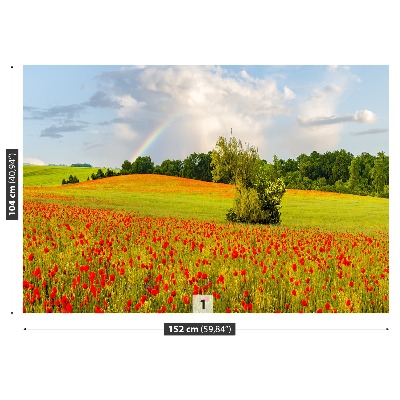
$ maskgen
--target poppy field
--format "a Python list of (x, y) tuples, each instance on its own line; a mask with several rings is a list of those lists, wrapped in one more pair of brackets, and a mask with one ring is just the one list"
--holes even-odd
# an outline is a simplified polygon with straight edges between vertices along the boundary
[[(245, 225), (174, 216), (144, 215), (136, 211), (95, 206), (97, 204), (68, 204), (69, 194), (65, 190), (42, 196), (44, 190), (23, 190), (30, 195), (24, 197), (23, 250), (23, 311), (29, 313), (77, 312), (82, 313), (106, 312), (119, 313), (141, 312), (160, 313), (192, 313), (192, 296), (196, 294), (213, 295), (214, 312), (219, 313), (285, 313), (387, 313), (389, 309), (389, 240), (387, 230), (373, 230), (366, 233), (308, 227)], [(77, 190), (81, 184), (72, 185)]]

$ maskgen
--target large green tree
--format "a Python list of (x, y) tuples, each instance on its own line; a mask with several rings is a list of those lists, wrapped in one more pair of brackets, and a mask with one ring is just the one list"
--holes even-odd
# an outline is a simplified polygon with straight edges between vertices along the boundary
[(366, 195), (371, 193), (373, 189), (372, 176), (372, 171), (374, 167), (375, 157), (365, 152), (360, 155), (355, 157), (352, 161), (349, 167), (349, 176), (348, 185), (352, 192), (356, 194)]
[(244, 147), (241, 141), (233, 137), (231, 137), (229, 141), (223, 137), (219, 137), (214, 150), (212, 152), (211, 157), (212, 175), (213, 181), (218, 182), (222, 181), (235, 184), (235, 186), (239, 191), (243, 188), (247, 188), (252, 186), (254, 181), (255, 175), (259, 167), (260, 159), (257, 150), (252, 146), (248, 146)]
[(192, 153), (184, 160), (181, 173), (182, 177), (188, 178), (205, 181), (212, 181), (211, 166), (211, 152), (206, 153)]
[(132, 163), (130, 161), (126, 160), (125, 160), (122, 165), (121, 168), (121, 174), (124, 175), (128, 174), (132, 174)]
[(162, 162), (160, 166), (155, 167), (153, 172), (157, 174), (172, 176), (180, 176), (183, 164), (184, 163), (180, 160), (171, 160), (167, 159)]
[(375, 191), (376, 195), (380, 196), (384, 194), (385, 189), (389, 184), (389, 157), (383, 152), (379, 152), (376, 157), (374, 161), (374, 166), (371, 172), (371, 176), (373, 179), (373, 184)]
[(141, 174), (149, 174), (153, 173), (154, 169), (154, 164), (152, 161), (150, 156), (140, 156), (136, 158), (136, 159), (132, 164), (132, 173)]
[(333, 152), (337, 155), (336, 156), (335, 161), (332, 167), (332, 178), (334, 182), (339, 181), (346, 182), (349, 178), (349, 168), (354, 157), (352, 154), (343, 150)]
[(278, 159), (274, 157), (274, 163), (272, 166), (259, 159), (258, 151), (254, 147), (249, 145), (243, 146), (240, 140), (232, 137), (228, 141), (225, 137), (220, 137), (217, 142), (215, 148), (211, 154), (212, 175), (215, 182), (222, 181), (227, 181), (235, 185), (235, 194), (234, 207), (228, 212), (227, 216), (228, 220), (236, 222), (268, 224), (279, 224), (281, 214), (279, 210), (281, 199), (285, 191), (285, 186), (283, 180), (277, 176), (280, 171), (280, 164)]

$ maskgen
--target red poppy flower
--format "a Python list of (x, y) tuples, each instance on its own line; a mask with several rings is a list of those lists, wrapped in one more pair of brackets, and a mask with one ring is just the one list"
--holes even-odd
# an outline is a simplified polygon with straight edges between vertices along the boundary
[(330, 304), (327, 302), (325, 305), (325, 309), (328, 310), (330, 309)]
[(293, 296), (296, 296), (297, 294), (296, 290), (293, 289), (291, 293), (292, 293)]
[(189, 297), (188, 296), (184, 296), (183, 300), (186, 305), (190, 304), (189, 303)]
[(65, 307), (65, 312), (68, 313), (72, 313), (73, 311), (72, 306), (69, 302)]

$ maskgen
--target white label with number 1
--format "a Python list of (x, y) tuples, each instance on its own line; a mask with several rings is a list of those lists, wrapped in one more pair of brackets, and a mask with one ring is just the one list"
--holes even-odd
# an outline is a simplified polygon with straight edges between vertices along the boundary
[(193, 295), (193, 313), (213, 313), (213, 296), (211, 295)]

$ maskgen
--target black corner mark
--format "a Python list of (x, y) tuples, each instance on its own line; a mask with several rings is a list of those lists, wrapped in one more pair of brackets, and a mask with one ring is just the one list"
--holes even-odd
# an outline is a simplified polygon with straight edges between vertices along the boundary
[(10, 67), (13, 68), (13, 66)]
[(389, 328), (386, 328), (386, 330), (389, 330)]
[(13, 312), (10, 313), (13, 314)]
[(26, 328), (23, 329), (26, 330)]

